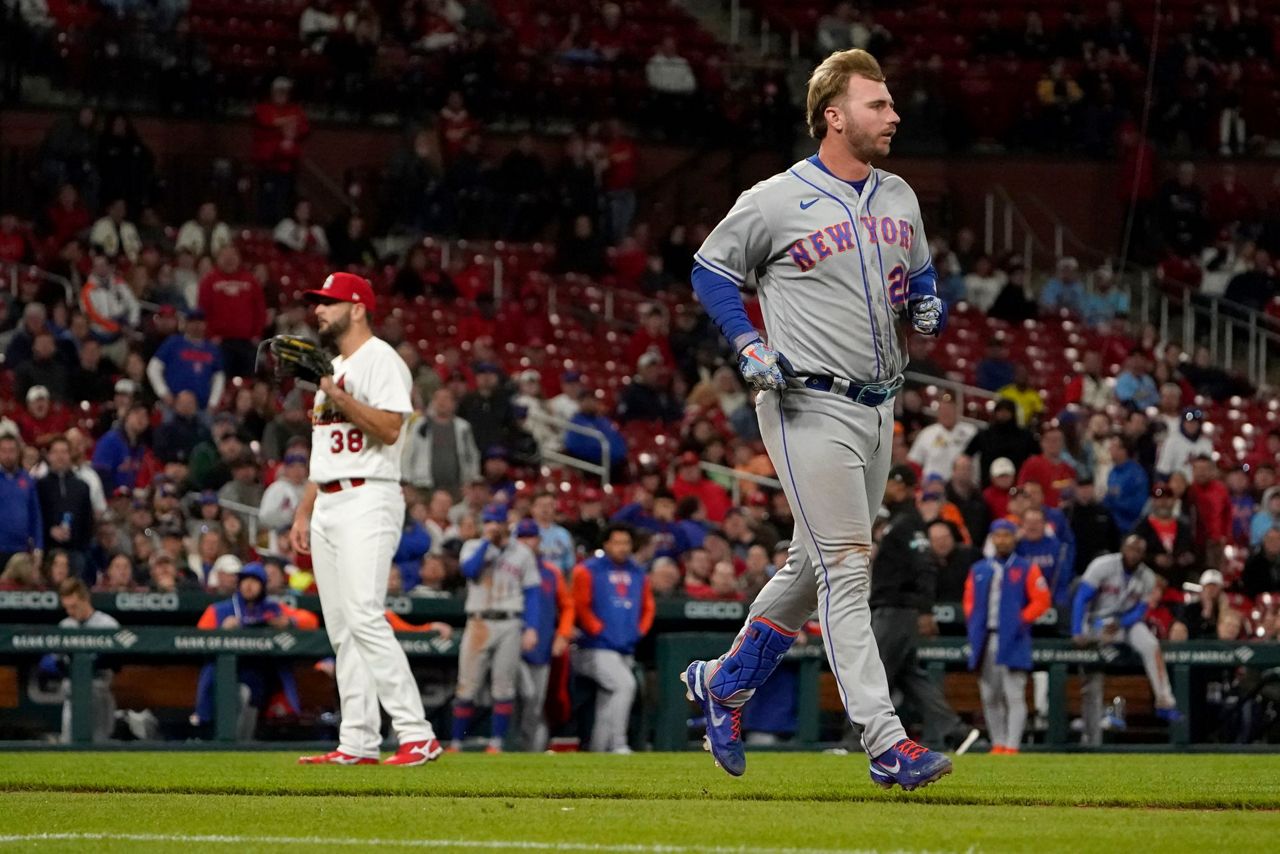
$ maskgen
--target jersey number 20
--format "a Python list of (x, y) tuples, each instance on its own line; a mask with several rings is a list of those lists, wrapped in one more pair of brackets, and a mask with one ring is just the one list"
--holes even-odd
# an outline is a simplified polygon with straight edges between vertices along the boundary
[(341, 453), (347, 451), (358, 453), (363, 450), (364, 438), (361, 430), (353, 428), (347, 431), (335, 430), (331, 431), (331, 439), (330, 452), (335, 453)]

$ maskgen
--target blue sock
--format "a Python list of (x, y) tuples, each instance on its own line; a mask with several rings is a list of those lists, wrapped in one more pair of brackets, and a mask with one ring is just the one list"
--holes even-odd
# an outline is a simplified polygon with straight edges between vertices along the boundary
[(505, 739), (514, 709), (514, 701), (495, 701), (492, 710), (492, 739), (499, 743)]
[(712, 697), (723, 703), (731, 703), (741, 692), (754, 690), (767, 680), (795, 640), (797, 632), (789, 632), (762, 618), (756, 618), (750, 622), (742, 639), (718, 664), (708, 683), (708, 687)]
[(468, 701), (455, 701), (453, 710), (452, 733), (452, 741), (461, 742), (465, 736), (474, 713), (474, 705)]

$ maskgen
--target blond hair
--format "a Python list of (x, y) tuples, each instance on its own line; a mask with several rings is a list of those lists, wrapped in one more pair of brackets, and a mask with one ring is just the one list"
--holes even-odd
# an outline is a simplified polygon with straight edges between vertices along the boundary
[(39, 587), (40, 579), (33, 557), (29, 553), (21, 552), (11, 556), (0, 576), (0, 581), (16, 585), (21, 589), (35, 589)]
[(826, 135), (827, 125), (824, 113), (833, 100), (845, 94), (850, 77), (861, 77), (877, 82), (885, 82), (885, 77), (876, 58), (863, 49), (855, 48), (834, 52), (815, 68), (808, 82), (807, 105), (807, 123), (810, 136), (820, 140)]

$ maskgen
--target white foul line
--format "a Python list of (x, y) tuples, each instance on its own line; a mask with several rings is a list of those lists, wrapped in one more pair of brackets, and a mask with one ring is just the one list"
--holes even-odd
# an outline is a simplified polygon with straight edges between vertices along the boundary
[(712, 854), (867, 854), (853, 849), (756, 848), (725, 846), (697, 846), (626, 844), (607, 844), (513, 840), (411, 839), (380, 838), (322, 837), (168, 834), (86, 832), (82, 833), (43, 833), (0, 835), (0, 844), (9, 844), (63, 841), (121, 841), (136, 842), (288, 845), (367, 846), (497, 849), (540, 851), (601, 852), (626, 852), (630, 854), (683, 854), (697, 852)]

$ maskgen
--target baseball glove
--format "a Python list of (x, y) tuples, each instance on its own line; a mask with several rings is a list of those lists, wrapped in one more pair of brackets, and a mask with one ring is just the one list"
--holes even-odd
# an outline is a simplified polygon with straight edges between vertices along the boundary
[(269, 348), (274, 358), (276, 378), (292, 377), (300, 381), (318, 385), (321, 377), (331, 375), (333, 370), (330, 355), (319, 345), (307, 339), (289, 335), (278, 335), (264, 341), (262, 347)]

